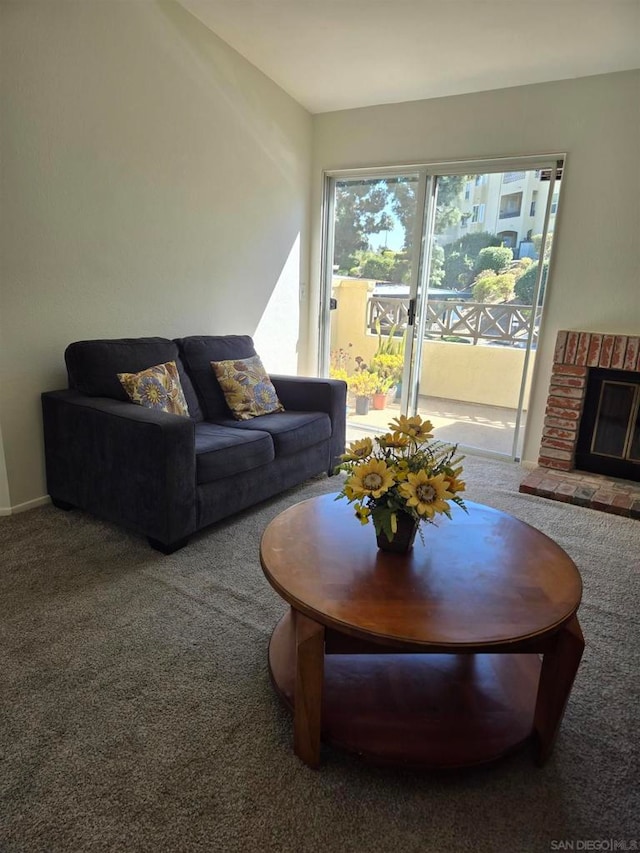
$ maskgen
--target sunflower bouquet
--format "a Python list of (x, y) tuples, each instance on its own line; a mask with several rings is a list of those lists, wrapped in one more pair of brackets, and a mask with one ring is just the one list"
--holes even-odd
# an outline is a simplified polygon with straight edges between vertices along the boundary
[(434, 523), (437, 515), (442, 514), (451, 517), (451, 502), (467, 510), (459, 493), (465, 491), (465, 482), (459, 478), (463, 470), (460, 463), (464, 457), (457, 454), (457, 447), (433, 439), (433, 425), (419, 416), (407, 417), (403, 415), (389, 422), (390, 433), (351, 442), (336, 470), (346, 472), (348, 476), (342, 490), (336, 499), (346, 498), (354, 507), (356, 516), (363, 525), (372, 520), (378, 537), (383, 534), (391, 543), (398, 529), (400, 515), (409, 516), (418, 527), (420, 522)]

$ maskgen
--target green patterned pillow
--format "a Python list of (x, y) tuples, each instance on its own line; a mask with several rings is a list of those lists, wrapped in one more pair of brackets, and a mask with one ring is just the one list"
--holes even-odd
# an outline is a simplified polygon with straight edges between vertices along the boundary
[(217, 378), (231, 412), (237, 420), (247, 420), (260, 415), (285, 411), (279, 400), (275, 389), (258, 355), (249, 358), (211, 362), (212, 368)]
[(165, 412), (183, 416), (189, 416), (188, 408), (180, 381), (175, 360), (166, 363), (154, 366), (134, 374), (130, 373), (117, 373), (118, 378), (131, 401), (142, 406)]

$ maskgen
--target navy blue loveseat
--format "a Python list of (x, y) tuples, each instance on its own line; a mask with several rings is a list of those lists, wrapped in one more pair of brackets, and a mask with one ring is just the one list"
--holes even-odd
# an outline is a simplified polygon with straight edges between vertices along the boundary
[[(158, 338), (83, 341), (71, 344), (65, 352), (69, 389), (42, 394), (47, 488), (54, 504), (63, 509), (79, 508), (144, 535), (155, 548), (167, 554), (186, 544), (191, 533), (320, 473), (332, 473), (345, 446), (346, 383), (322, 378), (271, 376), (285, 411), (242, 421), (234, 420), (210, 365), (211, 361), (248, 358), (256, 353), (250, 336), (192, 336), (177, 340)], [(116, 375), (121, 372), (132, 373), (169, 361), (176, 361), (190, 417), (180, 417), (130, 403)]]

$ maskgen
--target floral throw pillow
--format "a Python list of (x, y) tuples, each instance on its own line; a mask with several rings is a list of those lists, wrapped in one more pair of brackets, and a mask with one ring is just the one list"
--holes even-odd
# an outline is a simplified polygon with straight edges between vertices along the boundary
[(232, 413), (237, 420), (247, 420), (260, 415), (285, 411), (279, 400), (275, 389), (258, 355), (249, 358), (214, 362), (210, 363)]
[(154, 366), (134, 374), (130, 373), (117, 373), (118, 378), (131, 401), (142, 406), (169, 413), (184, 416), (189, 416), (188, 408), (180, 381), (175, 360), (166, 363)]

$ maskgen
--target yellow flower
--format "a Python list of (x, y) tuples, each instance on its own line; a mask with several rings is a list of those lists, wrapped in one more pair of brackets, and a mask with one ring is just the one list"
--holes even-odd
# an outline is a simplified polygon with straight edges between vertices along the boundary
[(371, 438), (367, 438), (351, 442), (346, 452), (340, 457), (345, 461), (356, 461), (365, 459), (372, 454), (373, 444)]
[(373, 459), (358, 466), (354, 469), (345, 486), (345, 493), (348, 498), (347, 488), (355, 498), (369, 497), (378, 498), (394, 485), (394, 478), (393, 471), (389, 469), (384, 461)]
[(424, 420), (418, 415), (408, 417), (401, 415), (389, 424), (395, 432), (408, 436), (418, 441), (423, 441), (433, 437), (433, 424), (428, 420)]
[(444, 477), (447, 482), (447, 491), (454, 493), (461, 492), (466, 490), (466, 483), (458, 478), (462, 471), (462, 465), (456, 469), (453, 470), (451, 474), (444, 473)]
[(399, 490), (409, 506), (413, 506), (419, 515), (432, 519), (436, 513), (446, 513), (449, 509), (448, 500), (454, 496), (447, 488), (448, 484), (443, 473), (435, 476), (429, 476), (426, 471), (422, 470), (416, 473), (408, 473), (408, 482), (400, 484)]
[(381, 447), (395, 449), (402, 449), (408, 447), (410, 443), (410, 439), (409, 437), (398, 432), (388, 433), (377, 437), (377, 441)]
[(363, 505), (359, 501), (355, 505), (355, 512), (356, 516), (362, 525), (366, 525), (368, 521), (371, 511), (369, 508)]

